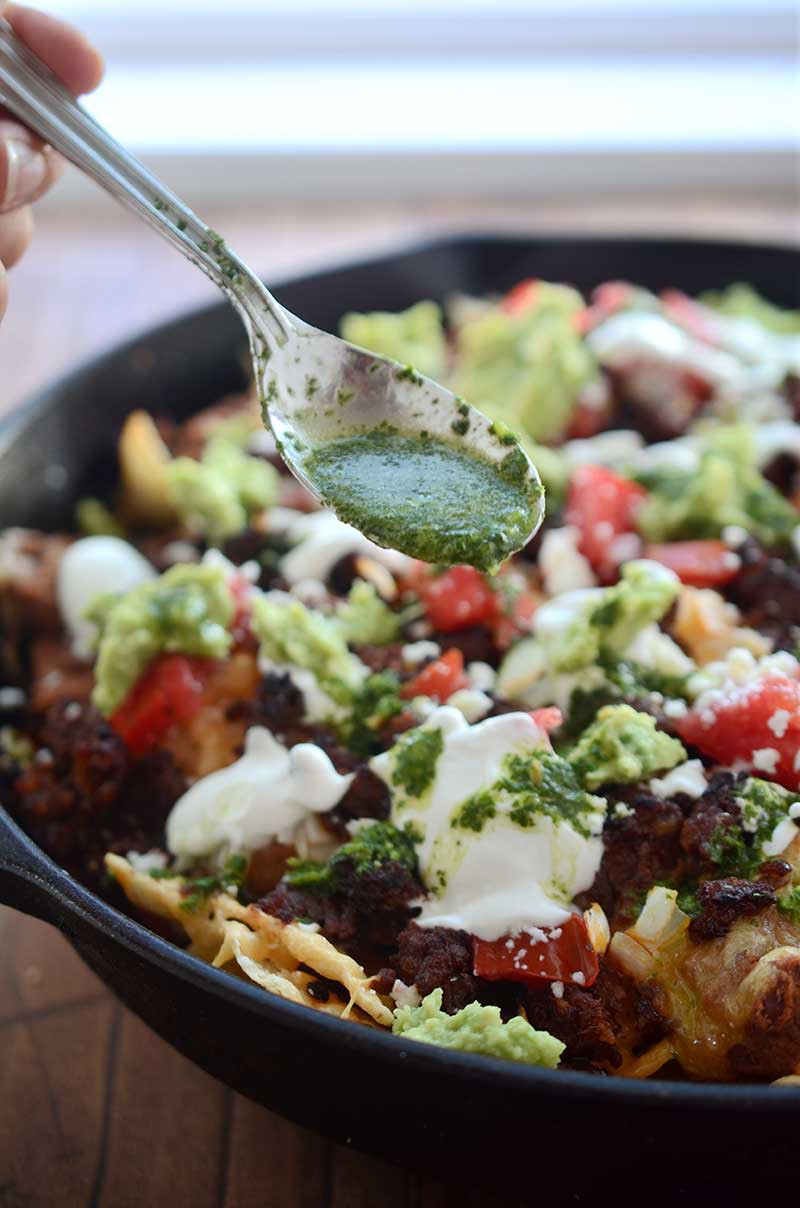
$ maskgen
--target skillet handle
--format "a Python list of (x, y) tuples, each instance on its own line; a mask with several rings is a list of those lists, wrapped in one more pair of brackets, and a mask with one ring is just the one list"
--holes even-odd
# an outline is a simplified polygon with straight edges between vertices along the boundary
[(48, 922), (52, 922), (52, 889), (43, 875), (46, 871), (31, 849), (31, 841), (0, 806), (0, 903)]

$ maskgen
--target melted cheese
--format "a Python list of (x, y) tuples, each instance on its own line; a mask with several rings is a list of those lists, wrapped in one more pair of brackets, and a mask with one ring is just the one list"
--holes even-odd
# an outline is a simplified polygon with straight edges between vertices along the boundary
[(244, 754), (233, 764), (198, 780), (174, 805), (167, 822), (167, 847), (176, 855), (190, 858), (207, 856), (224, 851), (245, 852), (257, 850), (274, 839), (284, 842), (294, 842), (298, 832), (312, 815), (330, 810), (341, 800), (352, 780), (352, 775), (339, 775), (324, 751), (312, 743), (302, 743), (288, 750), (265, 728), (253, 727), (247, 732)]
[(555, 821), (545, 813), (534, 815), (531, 826), (521, 827), (508, 818), (509, 800), (496, 791), (497, 814), (477, 832), (451, 826), (455, 813), (466, 800), (482, 788), (490, 788), (501, 775), (504, 760), (511, 755), (549, 749), (549, 740), (527, 713), (510, 713), (470, 726), (458, 711), (447, 706), (437, 709), (425, 723), (425, 730), (439, 729), (443, 742), (432, 783), (420, 799), (404, 797), (393, 780), (395, 757), (391, 750), (372, 759), (371, 767), (389, 786), (393, 794), (392, 820), (400, 827), (410, 822), (424, 836), (417, 850), (422, 880), (432, 894), (422, 901), (417, 923), (424, 927), (442, 926), (465, 930), (489, 941), (517, 931), (558, 925), (568, 919), (572, 897), (592, 883), (602, 856), (601, 834), (606, 802), (594, 797), (595, 808), (586, 819), (592, 833), (584, 837), (565, 821)]

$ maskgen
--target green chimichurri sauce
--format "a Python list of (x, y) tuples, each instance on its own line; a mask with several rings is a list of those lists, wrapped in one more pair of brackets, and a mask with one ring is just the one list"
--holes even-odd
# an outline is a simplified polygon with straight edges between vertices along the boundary
[(303, 468), (323, 499), (344, 520), (383, 546), (395, 548), (428, 562), (443, 564), (467, 563), (486, 571), (495, 571), (501, 562), (525, 543), (537, 522), (541, 505), (541, 487), (528, 477), (528, 462), (519, 447), (509, 452), (501, 463), (492, 464), (435, 438), (403, 435), (389, 429), (378, 430), (336, 438), (318, 447), (305, 459)]

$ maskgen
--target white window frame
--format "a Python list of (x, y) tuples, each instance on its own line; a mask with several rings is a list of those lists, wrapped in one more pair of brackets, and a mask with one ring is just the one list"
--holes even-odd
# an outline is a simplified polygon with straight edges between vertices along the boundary
[[(195, 205), (259, 201), (428, 199), (442, 195), (493, 200), (628, 193), (657, 195), (678, 190), (796, 199), (798, 158), (797, 0), (269, 0), (126, 0), (50, 0), (50, 8), (81, 25), (105, 52), (109, 65), (108, 84), (87, 106)], [(518, 121), (515, 136), (500, 128), (504, 115), (513, 112), (513, 96), (498, 113), (454, 114), (449, 132), (431, 82), (453, 66), (462, 69), (456, 88), (441, 93), (456, 107), (484, 81), (507, 77), (552, 75), (556, 102), (546, 90), (520, 86), (519, 95), (531, 108), (530, 134)], [(429, 101), (404, 115), (398, 103), (404, 71), (427, 74)], [(379, 76), (375, 103), (366, 112), (361, 101), (342, 103), (350, 74)], [(301, 86), (303, 78), (330, 80), (315, 110), (329, 120), (319, 138)], [(97, 192), (75, 174), (56, 194), (59, 205), (92, 204)], [(357, 136), (383, 104), (388, 115), (386, 130)], [(640, 107), (630, 71), (639, 71), (647, 102)], [(435, 114), (440, 126), (431, 138), (426, 115)], [(276, 94), (275, 81), (285, 78), (287, 90)], [(574, 97), (561, 86), (575, 79)]]

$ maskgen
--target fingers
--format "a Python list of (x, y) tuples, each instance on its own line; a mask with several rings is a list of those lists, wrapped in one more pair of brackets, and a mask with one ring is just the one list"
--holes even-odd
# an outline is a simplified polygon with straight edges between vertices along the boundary
[(30, 208), (26, 206), (0, 216), (0, 264), (10, 269), (22, 256), (29, 245), (33, 232), (33, 218)]
[[(8, 299), (7, 269), (19, 260), (31, 239), (34, 223), (29, 206), (51, 187), (60, 174), (63, 166), (59, 156), (6, 113), (0, 110), (0, 321), (5, 313)], [(32, 9), (0, 0), (0, 15), (8, 19), (21, 39), (41, 58), (72, 92), (80, 94), (92, 91), (100, 82), (103, 72), (102, 57), (81, 33), (58, 19)]]
[(58, 156), (16, 121), (0, 116), (0, 214), (4, 213), (37, 200), (61, 175), (63, 164)]
[(80, 32), (64, 22), (47, 14), (20, 5), (9, 4), (4, 13), (20, 37), (61, 79), (72, 92), (80, 95), (96, 88), (103, 76), (103, 60), (101, 55)]

